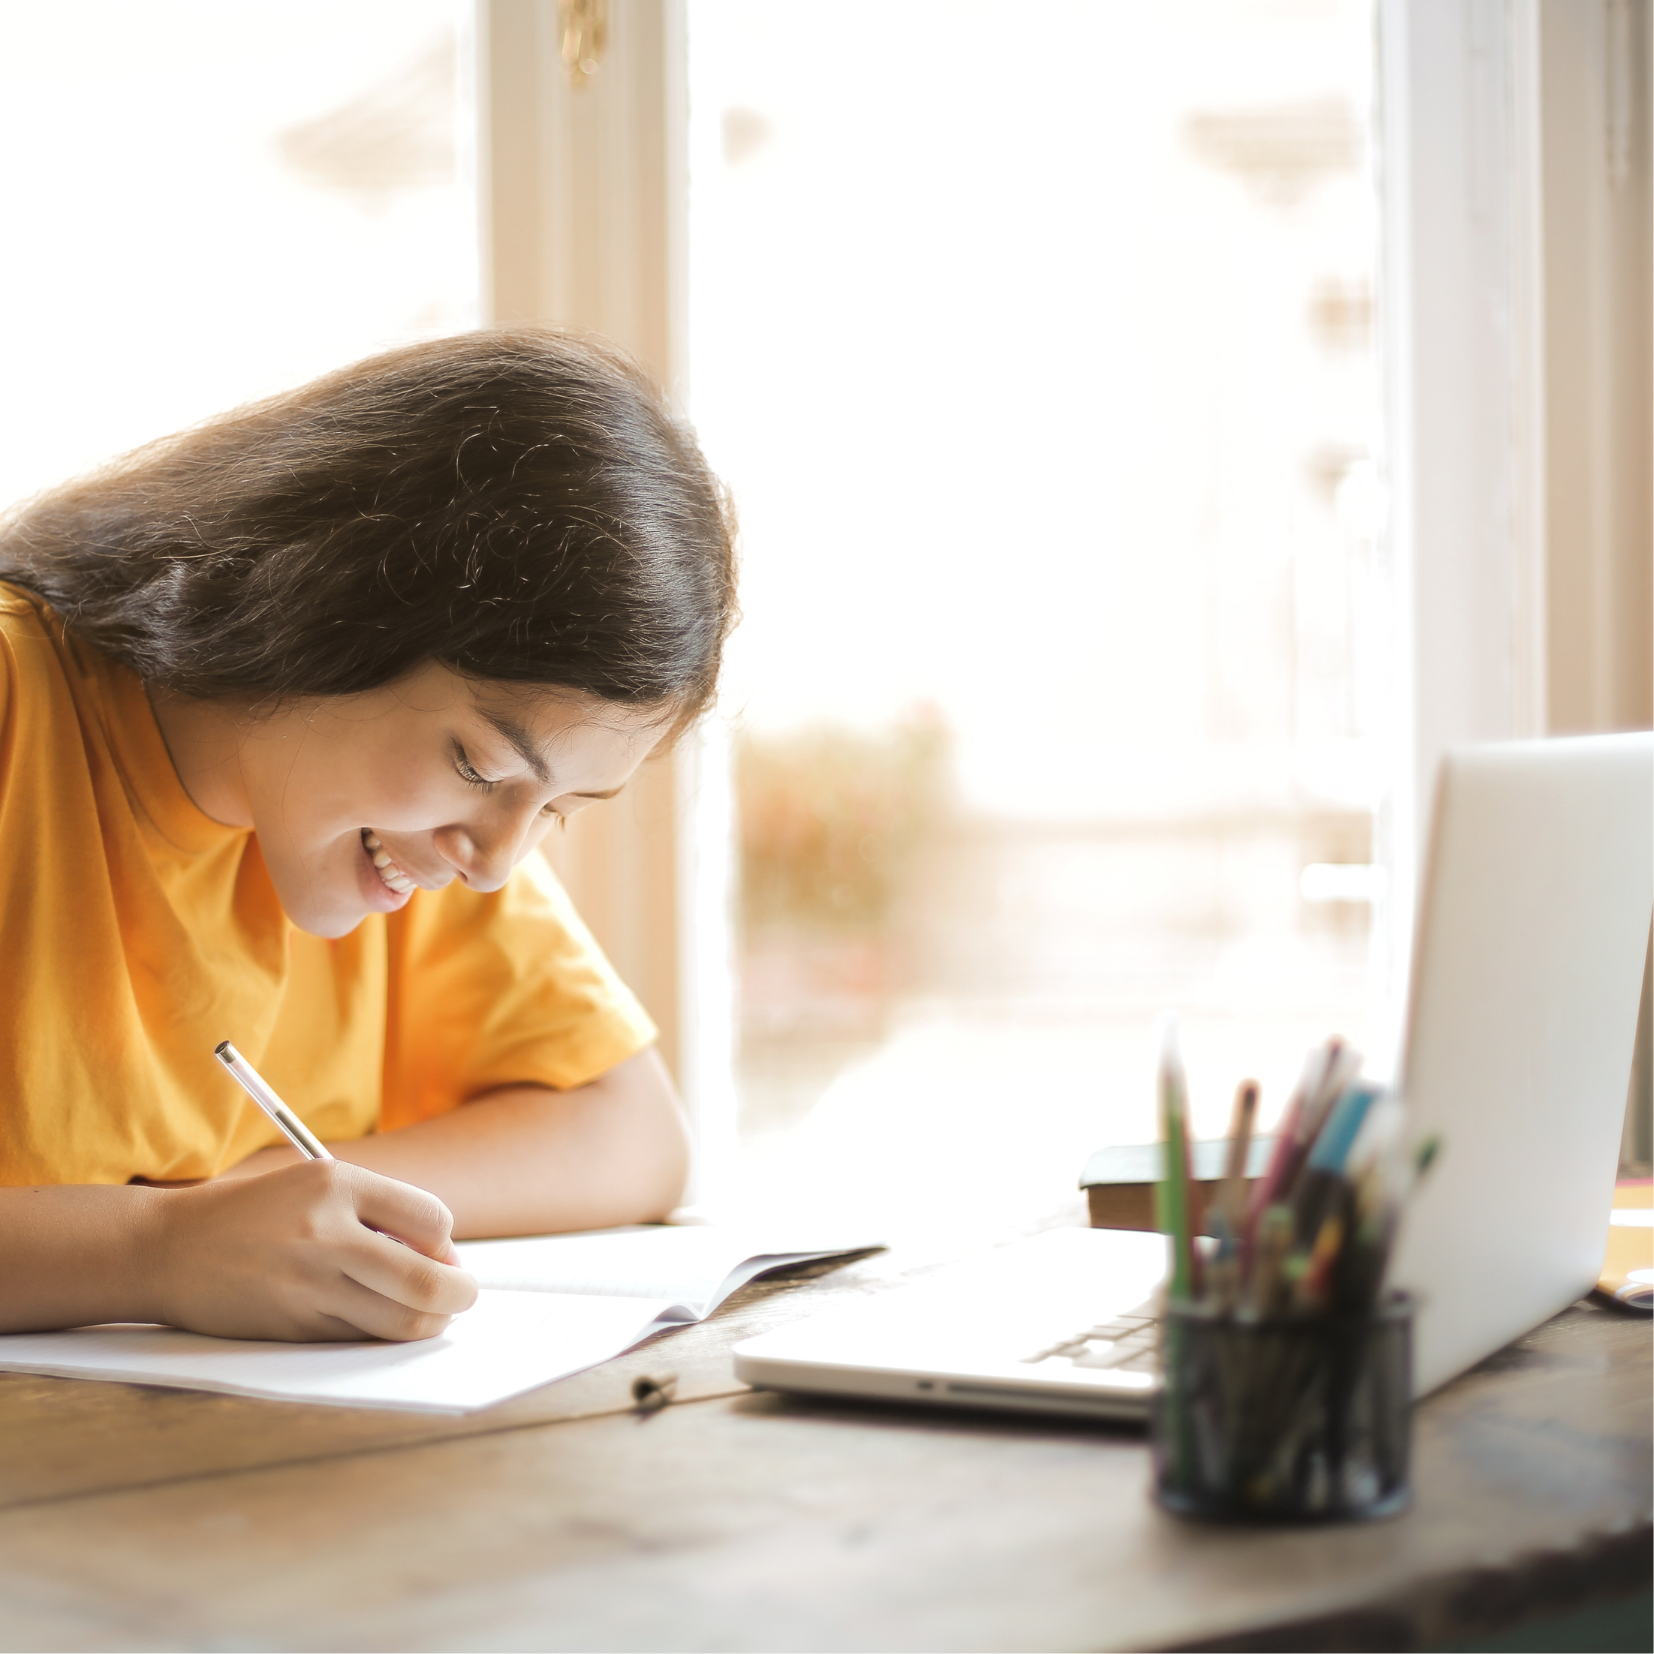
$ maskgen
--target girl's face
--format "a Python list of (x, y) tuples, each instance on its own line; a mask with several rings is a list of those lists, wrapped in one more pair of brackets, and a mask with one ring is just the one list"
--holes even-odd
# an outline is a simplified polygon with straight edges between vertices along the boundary
[(316, 699), (259, 718), (241, 718), (222, 706), (155, 697), (157, 715), (183, 784), (204, 812), (225, 824), (253, 827), (284, 910), (298, 927), (322, 937), (344, 936), (369, 913), (398, 911), (416, 888), (439, 889), (457, 880), (478, 891), (495, 891), (555, 824), (597, 799), (611, 797), (627, 782), (660, 737), (660, 709), (632, 710), (577, 694), (470, 680), (437, 663), (428, 663), (391, 685), (357, 695)]

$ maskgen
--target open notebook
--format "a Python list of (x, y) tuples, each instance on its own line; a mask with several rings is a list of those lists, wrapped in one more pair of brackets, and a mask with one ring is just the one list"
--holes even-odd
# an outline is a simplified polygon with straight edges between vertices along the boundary
[(266, 1398), (459, 1414), (478, 1409), (613, 1358), (658, 1331), (699, 1321), (744, 1284), (771, 1269), (871, 1248), (866, 1243), (786, 1246), (736, 1229), (688, 1226), (643, 1228), (460, 1244), (459, 1252), (482, 1289), (476, 1305), (436, 1338), (410, 1343), (299, 1344), (221, 1339), (153, 1325), (108, 1325), (45, 1333), (0, 1335), (0, 1370), (198, 1388)]

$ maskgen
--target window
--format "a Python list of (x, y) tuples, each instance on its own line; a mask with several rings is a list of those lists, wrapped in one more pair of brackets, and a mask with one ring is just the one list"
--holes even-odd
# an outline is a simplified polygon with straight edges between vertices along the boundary
[(0, 182), (12, 253), (0, 268), (8, 395), (0, 415), (0, 502), (10, 502), (237, 403), (299, 383), (378, 348), (474, 326), (477, 302), (476, 218), (470, 135), (475, 122), (462, 71), (470, 7), (455, 0), (265, 0), (222, 7), (192, 0), (83, 0), (79, 5), (8, 7), (0, 15), (0, 142), (12, 160)]
[(1383, 702), (1389, 658), (1375, 556), (1373, 291), (1377, 242), (1370, 150), (1373, 17), (1367, 3), (1036, 4), (1019, 8), (904, 0), (849, 28), (826, 28), (818, 10), (739, 0), (691, 0), (690, 334), (695, 416), (712, 458), (734, 484), (744, 529), (744, 615), (730, 670), (741, 841), (740, 998), (741, 1189), (906, 1210), (1028, 1206), (1069, 1188), (1092, 1147), (1154, 1134), (1147, 1025), (1162, 1008), (1182, 1010), (1198, 1128), (1221, 1133), (1236, 1079), (1255, 1072), (1278, 1108), (1306, 1046), (1333, 1030), (1366, 1037), (1373, 814), (1384, 781)]

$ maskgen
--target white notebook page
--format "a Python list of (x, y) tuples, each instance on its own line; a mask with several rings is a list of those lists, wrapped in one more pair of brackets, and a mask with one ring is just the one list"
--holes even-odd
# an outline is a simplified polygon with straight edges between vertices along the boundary
[(484, 1288), (665, 1299), (683, 1305), (701, 1318), (759, 1273), (794, 1263), (866, 1248), (867, 1242), (822, 1244), (824, 1237), (790, 1237), (778, 1244), (776, 1237), (740, 1229), (710, 1226), (653, 1226), (565, 1235), (469, 1242), (458, 1245), (463, 1265)]
[(281, 1400), (387, 1407), (455, 1414), (479, 1409), (616, 1356), (671, 1320), (674, 1305), (643, 1299), (484, 1290), (475, 1305), (435, 1338), (407, 1343), (302, 1344), (221, 1339), (153, 1325), (115, 1325), (0, 1337), (0, 1370), (204, 1389)]
[(0, 1370), (147, 1383), (294, 1401), (386, 1407), (455, 1414), (473, 1411), (611, 1359), (661, 1329), (699, 1320), (748, 1278), (788, 1262), (862, 1248), (842, 1247), (753, 1255), (753, 1238), (726, 1229), (656, 1228), (461, 1244), (462, 1259), (483, 1286), (477, 1304), (435, 1338), (407, 1343), (306, 1344), (222, 1339), (154, 1325), (118, 1325), (0, 1336)]

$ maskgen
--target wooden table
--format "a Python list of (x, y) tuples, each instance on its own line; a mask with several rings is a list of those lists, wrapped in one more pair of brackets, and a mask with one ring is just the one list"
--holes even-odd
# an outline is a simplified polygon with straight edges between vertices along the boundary
[[(731, 1378), (730, 1343), (807, 1311), (928, 1272), (942, 1261), (899, 1250), (786, 1283), (757, 1283), (710, 1321), (593, 1371), (463, 1420), (308, 1407), (116, 1384), (0, 1376), (0, 1644), (7, 1648), (1402, 1649), (1447, 1642), (1641, 1587), (1650, 1577), (1650, 1332), (1647, 1324), (1588, 1304), (1575, 1307), (1427, 1401), (1416, 1417), (1416, 1506), (1399, 1520), (1367, 1526), (1272, 1531), (1189, 1526), (1150, 1506), (1142, 1436), (1115, 1428), (810, 1402), (747, 1391)], [(632, 1410), (634, 1376), (676, 1372), (678, 1401), (652, 1416)]]

